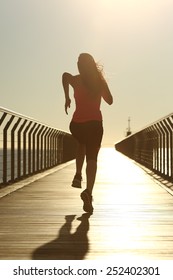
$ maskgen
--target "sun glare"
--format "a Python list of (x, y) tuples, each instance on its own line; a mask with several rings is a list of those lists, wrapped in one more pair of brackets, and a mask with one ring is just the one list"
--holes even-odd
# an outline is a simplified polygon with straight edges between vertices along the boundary
[[(145, 249), (145, 245), (151, 251), (154, 247), (154, 243), (147, 240), (146, 243), (140, 242), (148, 235), (148, 228), (145, 224), (145, 217), (142, 222), (140, 219), (141, 211), (147, 216), (147, 222), (151, 221), (152, 217), (148, 216), (145, 212), (146, 202), (146, 196), (143, 192), (148, 192), (143, 185), (145, 182), (145, 177), (147, 181), (149, 176), (145, 176), (145, 172), (131, 160), (115, 150), (114, 148), (102, 148), (99, 154), (98, 163), (98, 169), (96, 191), (94, 188), (94, 193), (98, 211), (98, 216), (103, 210), (109, 226), (109, 222), (112, 218), (114, 222), (111, 227), (111, 231), (105, 229), (103, 232), (100, 232), (100, 240), (105, 240), (105, 234), (107, 242), (103, 245), (110, 251), (112, 247), (110, 240), (114, 240), (114, 247), (116, 248), (116, 252), (121, 250), (123, 260), (124, 258), (123, 250), (125, 252), (133, 254), (134, 248), (139, 252)], [(148, 180), (146, 186), (150, 184)], [(145, 259), (145, 254), (142, 255)], [(111, 258), (110, 254), (108, 258)]]

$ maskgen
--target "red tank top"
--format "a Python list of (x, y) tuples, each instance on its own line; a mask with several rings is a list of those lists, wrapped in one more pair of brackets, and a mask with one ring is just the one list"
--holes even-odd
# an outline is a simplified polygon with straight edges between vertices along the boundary
[(74, 95), (76, 107), (76, 109), (73, 115), (72, 121), (77, 122), (85, 122), (94, 120), (101, 121), (102, 121), (102, 115), (100, 109), (101, 99), (101, 95), (98, 95), (98, 97), (94, 98), (91, 97), (87, 90), (84, 86), (80, 85), (74, 89)]

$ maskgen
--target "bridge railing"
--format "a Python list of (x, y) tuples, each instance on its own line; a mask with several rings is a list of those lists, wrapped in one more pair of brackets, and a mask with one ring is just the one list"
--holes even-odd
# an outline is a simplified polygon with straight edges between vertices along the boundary
[(75, 159), (76, 143), (72, 136), (69, 133), (50, 127), (35, 120), (0, 107), (0, 185), (1, 187), (8, 184), (43, 171), (70, 160)]
[(115, 144), (115, 148), (122, 153), (148, 168), (155, 173), (173, 183), (173, 113), (155, 122), (141, 130), (131, 135), (119, 142)]

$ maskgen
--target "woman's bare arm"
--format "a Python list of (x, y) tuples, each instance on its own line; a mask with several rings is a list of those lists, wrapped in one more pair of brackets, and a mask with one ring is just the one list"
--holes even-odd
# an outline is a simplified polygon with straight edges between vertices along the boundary
[(69, 85), (73, 86), (73, 76), (69, 73), (65, 72), (64, 74), (63, 72), (62, 79), (62, 83), (64, 91), (65, 97), (65, 111), (67, 115), (68, 113), (67, 109), (70, 108), (71, 100), (69, 96)]
[(113, 103), (113, 98), (108, 86), (106, 82), (104, 82), (103, 85), (102, 98), (103, 96), (104, 101), (110, 105)]

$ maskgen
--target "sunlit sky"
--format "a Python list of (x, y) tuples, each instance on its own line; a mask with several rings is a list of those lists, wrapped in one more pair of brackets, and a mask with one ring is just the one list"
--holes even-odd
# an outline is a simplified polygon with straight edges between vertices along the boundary
[(112, 145), (117, 141), (124, 137), (126, 131), (128, 117), (131, 116), (131, 127), (133, 132), (138, 130), (158, 119), (172, 113), (173, 95), (173, 0), (167, 0), (31, 0), (0, 0), (0, 36), (1, 40), (0, 49), (1, 60), (0, 65), (0, 106), (20, 113), (57, 128), (67, 131), (74, 109), (74, 101), (67, 117), (64, 111), (64, 99), (61, 81), (62, 72), (67, 71), (77, 75), (77, 59), (79, 54), (83, 52), (90, 52), (98, 62), (103, 65), (106, 78), (114, 99), (114, 104), (110, 106), (103, 103), (102, 108), (105, 132), (103, 144)]

